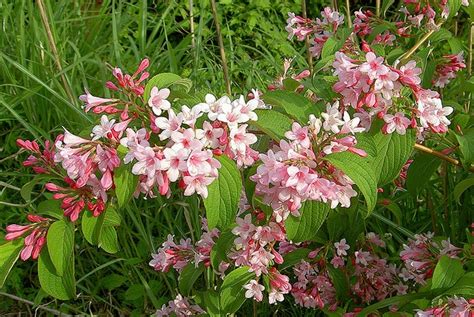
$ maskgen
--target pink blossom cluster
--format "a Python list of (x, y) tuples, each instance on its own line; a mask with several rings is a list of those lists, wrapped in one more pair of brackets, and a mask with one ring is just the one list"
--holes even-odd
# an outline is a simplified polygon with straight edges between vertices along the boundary
[(297, 16), (289, 11), (288, 16), (286, 29), (289, 34), (288, 38), (291, 39), (294, 35), (300, 41), (302, 41), (309, 37), (311, 45), (310, 51), (313, 56), (318, 57), (320, 56), (322, 49), (328, 38), (335, 34), (339, 26), (344, 23), (344, 16), (328, 7), (327, 7), (321, 12), (322, 20), (318, 18), (314, 20)]
[(404, 264), (404, 268), (400, 271), (400, 277), (406, 282), (411, 281), (417, 284), (425, 284), (426, 279), (430, 278), (433, 274), (434, 269), (440, 257), (443, 255), (453, 258), (457, 258), (457, 256), (462, 250), (451, 244), (449, 239), (443, 240), (439, 243), (433, 240), (434, 234), (429, 232), (425, 234), (416, 234), (414, 239), (409, 239), (408, 244), (403, 244), (403, 249), (400, 253), (400, 257)]
[[(439, 94), (433, 90), (423, 89), (420, 85), (421, 81), (420, 77), (421, 69), (416, 66), (416, 61), (411, 61), (397, 68), (388, 65), (384, 62), (384, 58), (376, 56), (373, 52), (368, 51), (363, 58), (355, 56), (351, 57), (341, 52), (337, 52), (333, 65), (335, 74), (338, 78), (338, 82), (333, 85), (334, 91), (342, 95), (344, 105), (351, 105), (357, 112), (356, 116), (361, 117), (361, 124), (368, 130), (374, 117), (382, 118), (385, 123), (382, 129), (384, 133), (392, 133), (405, 134), (408, 127), (417, 128), (419, 132), (430, 130), (436, 133), (445, 133), (450, 122), (446, 116), (452, 113), (453, 109), (449, 107), (443, 107)], [(415, 102), (401, 96), (401, 91), (403, 87), (409, 88), (414, 96)]]
[(10, 224), (6, 228), (7, 233), (5, 237), (6, 240), (14, 240), (19, 238), (27, 234), (26, 238), (24, 240), (24, 246), (20, 253), (20, 258), (24, 261), (30, 258), (34, 260), (37, 259), (42, 249), (46, 243), (46, 235), (48, 231), (50, 224), (52, 221), (51, 219), (42, 217), (41, 216), (29, 214), (26, 218), (33, 224), (25, 225)]
[[(355, 18), (353, 22), (354, 28), (354, 33), (360, 37), (365, 44), (365, 37), (371, 34), (374, 28), (380, 24), (380, 20), (372, 11), (368, 10), (360, 10), (354, 12)], [(390, 46), (394, 45), (394, 41), (396, 40), (396, 36), (389, 31), (390, 30), (385, 30), (383, 33), (377, 34), (371, 44), (380, 44)], [(399, 29), (398, 35), (404, 35), (405, 29)]]
[(45, 184), (46, 189), (54, 193), (53, 199), (63, 200), (61, 206), (64, 210), (64, 215), (75, 221), (86, 206), (96, 217), (105, 210), (105, 204), (107, 200), (107, 191), (113, 187), (113, 171), (121, 164), (116, 149), (119, 138), (129, 121), (115, 124), (115, 120), (109, 121), (105, 115), (101, 118), (101, 124), (93, 127), (92, 140), (88, 140), (73, 134), (66, 130), (64, 134), (59, 135), (53, 145), (48, 142), (45, 143), (45, 149), (41, 152), (36, 142), (17, 140), (17, 144), (21, 147), (28, 150), (32, 153), (24, 163), (25, 166), (32, 166), (35, 172), (50, 175), (54, 178), (60, 178), (67, 185), (63, 186), (52, 182)]
[(338, 303), (336, 296), (336, 289), (325, 265), (325, 261), (322, 259), (318, 261), (310, 261), (310, 262), (303, 260), (298, 264), (294, 266), (293, 271), (298, 281), (292, 285), (292, 295), (295, 299), (296, 304), (308, 308), (327, 308), (330, 310), (335, 310)]
[(175, 243), (173, 235), (169, 234), (167, 239), (152, 257), (153, 258), (148, 264), (157, 271), (168, 272), (171, 267), (180, 272), (184, 267), (190, 263), (194, 263), (196, 267), (201, 263), (206, 267), (210, 266), (210, 253), (213, 246), (219, 235), (219, 230), (215, 228), (209, 231), (208, 229), (207, 222), (203, 219), (203, 233), (200, 240), (196, 242), (195, 246), (191, 243), (191, 239), (181, 239), (179, 243)]
[[(404, 285), (397, 276), (399, 271), (394, 264), (389, 264), (381, 251), (385, 248), (385, 242), (373, 232), (369, 232), (359, 249), (352, 253), (347, 253), (351, 248), (344, 238), (333, 244), (320, 247), (309, 253), (307, 260), (303, 260), (293, 268), (297, 281), (293, 284), (291, 293), (299, 305), (305, 307), (335, 310), (338, 304), (334, 283), (329, 270), (339, 269), (346, 275), (350, 285), (351, 294), (355, 301), (361, 303), (369, 303), (375, 300), (382, 300), (394, 294), (401, 295), (406, 293), (408, 286)], [(332, 257), (331, 261), (327, 261)]]
[(424, 310), (417, 310), (415, 317), (470, 317), (474, 316), (474, 299), (467, 299), (460, 297), (454, 296), (444, 300), (444, 303)]
[[(449, 7), (448, 0), (436, 0), (432, 1), (420, 0), (404, 0), (404, 5), (406, 5), (399, 10), (406, 15), (407, 22), (411, 25), (405, 28), (413, 27), (417, 28), (424, 27), (428, 29), (433, 29), (437, 30), (439, 27), (436, 21), (437, 16), (439, 16), (443, 19), (447, 19), (450, 13), (450, 9)], [(465, 6), (469, 6), (469, 0), (462, 0), (461, 4)]]
[[(164, 89), (153, 92), (149, 102), (155, 115), (168, 114), (156, 117), (153, 123), (155, 128), (153, 132), (157, 134), (161, 143), (155, 144), (150, 143), (151, 134), (143, 128), (137, 131), (130, 128), (126, 130), (126, 137), (122, 138), (121, 144), (129, 150), (124, 159), (125, 163), (134, 163), (132, 173), (140, 176), (140, 182), (136, 194), (142, 193), (154, 197), (155, 186), (161, 195), (167, 195), (171, 194), (170, 183), (179, 182), (187, 196), (197, 193), (205, 198), (208, 194), (207, 187), (218, 175), (219, 161), (213, 156), (224, 154), (236, 161), (239, 166), (247, 166), (253, 164), (258, 153), (249, 146), (258, 140), (255, 135), (247, 131), (249, 120), (257, 120), (257, 114), (253, 111), (263, 105), (258, 95), (247, 102), (241, 97), (232, 101), (226, 96), (218, 99), (212, 95), (207, 94), (205, 103), (198, 104), (191, 108), (182, 105), (180, 112), (175, 112), (165, 98), (169, 95), (169, 91), (163, 94)], [(208, 118), (201, 124), (197, 124), (198, 119), (204, 115)]]
[(256, 193), (263, 196), (264, 202), (272, 207), (276, 216), (276, 221), (281, 222), (291, 213), (298, 216), (298, 211), (304, 201), (311, 200), (329, 202), (333, 208), (339, 205), (347, 208), (350, 204), (350, 198), (357, 194), (352, 187), (353, 182), (341, 171), (337, 169), (323, 158), (332, 153), (349, 151), (362, 156), (367, 155), (363, 150), (356, 148), (357, 141), (353, 134), (363, 131), (364, 129), (359, 127), (360, 118), (351, 118), (347, 111), (340, 111), (339, 102), (335, 102), (332, 106), (328, 103), (326, 112), (321, 113), (321, 119), (311, 115), (308, 126), (302, 126), (297, 123), (293, 123), (291, 131), (286, 132), (285, 136), (288, 140), (281, 140), (279, 144), (265, 154), (260, 154), (260, 158), (263, 164), (257, 168), (257, 173), (250, 178), (257, 183)]
[(455, 54), (447, 55), (443, 56), (442, 60), (437, 64), (434, 76), (433, 83), (434, 86), (444, 88), (450, 81), (456, 77), (456, 73), (467, 67), (464, 61), (463, 52), (458, 53), (460, 54)]
[(262, 301), (264, 286), (257, 281), (263, 275), (268, 276), (270, 285), (269, 296), (269, 303), (272, 304), (283, 300), (283, 295), (289, 293), (291, 286), (289, 283), (289, 279), (286, 275), (282, 275), (273, 265), (283, 263), (283, 258), (275, 248), (275, 244), (286, 239), (286, 235), (282, 224), (271, 220), (267, 224), (257, 226), (252, 223), (252, 214), (246, 214), (244, 218), (236, 217), (237, 226), (232, 229), (232, 233), (238, 237), (234, 241), (234, 246), (228, 257), (232, 260), (234, 265), (238, 267), (243, 266), (249, 266), (249, 271), (255, 273), (257, 280), (252, 280), (243, 287), (246, 289), (245, 297), (249, 298), (253, 298), (257, 301)]
[(184, 297), (179, 293), (174, 300), (169, 301), (167, 305), (165, 303), (161, 309), (157, 310), (154, 316), (159, 317), (164, 317), (173, 316), (180, 317), (201, 315), (206, 313), (200, 306), (195, 304), (191, 304), (188, 298)]
[(123, 72), (120, 68), (116, 67), (113, 69), (112, 73), (115, 78), (115, 83), (111, 81), (106, 82), (105, 87), (114, 92), (121, 93), (124, 99), (116, 98), (105, 98), (93, 96), (86, 90), (84, 95), (80, 95), (80, 100), (85, 103), (84, 108), (85, 112), (89, 112), (91, 110), (97, 114), (103, 113), (110, 114), (120, 114), (120, 120), (126, 120), (131, 117), (136, 118), (140, 116), (140, 112), (144, 110), (138, 103), (139, 99), (143, 103), (143, 96), (145, 88), (144, 81), (149, 77), (149, 73), (144, 70), (149, 66), (149, 59), (143, 59), (133, 75), (125, 74)]

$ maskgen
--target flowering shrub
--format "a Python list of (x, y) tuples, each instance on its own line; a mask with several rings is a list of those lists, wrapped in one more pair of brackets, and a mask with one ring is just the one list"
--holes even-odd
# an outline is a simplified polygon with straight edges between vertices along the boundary
[[(79, 135), (66, 130), (52, 142), (17, 140), (18, 146), (30, 154), (22, 164), (38, 174), (32, 184), (41, 183), (48, 192), (34, 214), (28, 214), (29, 225), (10, 224), (6, 228), (6, 243), (0, 246), (0, 286), (18, 258), (37, 260), (40, 285), (46, 293), (62, 301), (76, 297), (74, 269), (75, 237), (79, 227), (86, 241), (110, 253), (118, 253), (120, 246), (117, 235), (121, 221), (121, 213), (133, 199), (163, 199), (174, 203), (185, 195), (205, 211), (198, 239), (170, 235), (151, 256), (149, 265), (159, 273), (174, 272), (179, 275), (179, 293), (155, 312), (157, 316), (223, 315), (236, 313), (247, 300), (277, 304), (287, 300), (307, 309), (318, 309), (328, 314), (363, 316), (385, 312), (409, 312), (421, 316), (473, 316), (472, 235), (470, 231), (465, 246), (453, 245), (450, 239), (429, 233), (411, 233), (373, 210), (381, 206), (397, 210), (388, 198), (377, 199), (393, 182), (396, 192), (412, 185), (411, 172), (419, 163), (412, 156), (413, 148), (420, 148), (457, 165), (462, 163), (445, 155), (459, 150), (464, 167), (469, 171), (472, 161), (472, 131), (458, 124), (455, 132), (449, 129), (456, 104), (445, 105), (442, 88), (447, 87), (466, 66), (462, 52), (435, 52), (428, 46), (415, 54), (433, 33), (447, 31), (441, 28), (468, 1), (404, 1), (400, 20), (387, 22), (369, 10), (356, 10), (354, 20), (330, 8), (323, 9), (321, 18), (313, 20), (290, 13), (286, 30), (300, 41), (308, 40), (310, 56), (319, 59), (314, 68), (292, 75), (290, 61), (285, 61), (283, 74), (264, 91), (254, 90), (245, 97), (215, 96), (207, 93), (202, 99), (191, 93), (191, 81), (174, 74), (164, 73), (149, 77), (149, 59), (144, 59), (133, 74), (126, 74), (119, 68), (112, 69), (114, 80), (104, 84), (112, 97), (97, 97), (87, 91), (80, 97), (85, 111), (101, 116), (99, 123)], [(380, 224), (370, 219), (380, 219), (403, 233), (406, 237), (394, 236), (401, 246), (395, 244), (391, 234), (374, 233)], [(439, 138), (459, 143), (441, 152), (432, 150), (420, 143)], [(428, 76), (427, 71), (430, 59), (437, 59)], [(471, 181), (456, 193), (458, 200)], [(428, 33), (416, 34), (422, 25)], [(199, 286), (199, 280), (205, 280), (207, 288)], [(413, 38), (413, 48), (404, 50)]]

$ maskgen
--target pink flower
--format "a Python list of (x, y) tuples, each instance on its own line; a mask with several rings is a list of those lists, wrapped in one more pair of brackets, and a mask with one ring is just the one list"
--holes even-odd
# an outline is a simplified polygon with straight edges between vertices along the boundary
[(406, 118), (403, 113), (399, 112), (398, 111), (395, 115), (387, 114), (384, 115), (383, 120), (385, 121), (385, 125), (383, 126), (382, 131), (387, 134), (391, 134), (396, 130), (398, 134), (403, 135), (406, 133), (406, 129), (409, 127), (411, 122), (410, 119)]
[(172, 132), (176, 131), (180, 128), (183, 121), (183, 116), (181, 113), (175, 114), (173, 110), (174, 109), (169, 109), (168, 114), (169, 118), (168, 119), (163, 117), (157, 117), (155, 120), (155, 124), (158, 128), (162, 130), (162, 131), (159, 136), (161, 140), (165, 140), (171, 137)]
[(375, 80), (379, 78), (379, 76), (387, 74), (390, 70), (383, 64), (384, 58), (382, 57), (377, 57), (373, 52), (369, 52), (366, 54), (366, 58), (367, 62), (363, 63), (359, 68), (361, 72), (363, 72), (367, 73), (370, 79)]
[(245, 297), (248, 298), (253, 298), (258, 302), (262, 301), (263, 297), (263, 293), (262, 292), (265, 288), (264, 286), (259, 284), (256, 280), (253, 279), (247, 284), (242, 287), (247, 290), (245, 293)]
[(85, 112), (87, 112), (91, 109), (95, 107), (99, 106), (105, 103), (114, 103), (118, 101), (118, 99), (104, 98), (96, 97), (90, 94), (88, 90), (86, 88), (85, 93), (85, 94), (80, 96), (79, 99), (84, 102), (85, 102)]
[(234, 151), (244, 153), (247, 147), (248, 146), (257, 142), (257, 137), (253, 134), (247, 132), (246, 130), (248, 126), (247, 124), (243, 124), (236, 128), (231, 128), (229, 136), (230, 139), (229, 144), (230, 148)]
[(301, 125), (296, 122), (295, 121), (292, 125), (292, 131), (289, 131), (285, 133), (285, 137), (290, 140), (299, 142), (300, 145), (306, 148), (309, 148), (311, 144), (308, 135), (308, 128), (306, 127), (301, 127)]
[(347, 252), (346, 251), (350, 249), (350, 246), (346, 244), (346, 239), (342, 239), (338, 242), (335, 242), (334, 245), (335, 248), (338, 256), (347, 256)]
[(197, 176), (185, 176), (183, 179), (186, 186), (184, 193), (184, 195), (189, 196), (195, 193), (195, 192), (200, 195), (204, 198), (207, 198), (208, 194), (208, 191), (207, 186), (211, 184), (214, 179), (213, 177), (209, 177), (200, 175), (195, 175)]
[(153, 113), (158, 116), (161, 115), (162, 111), (165, 111), (170, 109), (171, 108), (171, 104), (170, 103), (167, 99), (168, 98), (170, 94), (170, 90), (168, 88), (164, 88), (160, 90), (159, 90), (156, 86), (152, 88), (150, 93), (150, 97), (148, 101), (148, 105), (152, 108)]

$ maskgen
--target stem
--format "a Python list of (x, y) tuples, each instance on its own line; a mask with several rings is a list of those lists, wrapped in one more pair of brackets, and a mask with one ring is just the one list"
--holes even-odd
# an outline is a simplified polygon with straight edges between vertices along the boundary
[[(312, 73), (313, 69), (313, 63), (312, 56), (310, 50), (310, 41), (308, 37), (306, 37), (305, 40), (306, 52), (307, 56), (307, 60), (310, 72)], [(302, 10), (302, 14), (303, 18), (307, 19), (307, 13), (306, 0), (302, 0), (301, 2)]]
[[(467, 71), (469, 79), (472, 75), (473, 48), (474, 36), (474, 22), (471, 22), (470, 34), (469, 39), (469, 46), (468, 65)], [(471, 101), (472, 94), (470, 93), (469, 92), (469, 97), (467, 102), (465, 106), (465, 113), (469, 113)]]
[[(0, 292), (0, 296), (4, 296), (31, 306), (35, 307), (37, 305), (36, 304), (30, 301), (14, 295), (3, 292)], [(39, 305), (36, 309), (43, 310), (50, 313), (54, 315), (61, 316), (71, 316), (60, 311)]]
[[(433, 155), (454, 165), (458, 166), (462, 166), (462, 165), (459, 161), (448, 156), (438, 151), (432, 149), (420, 144), (416, 143), (415, 142), (414, 148), (422, 152)], [(474, 172), (474, 166), (472, 166), (468, 169), (472, 172)]]
[(420, 46), (426, 42), (433, 33), (437, 31), (442, 24), (444, 22), (437, 23), (436, 28), (435, 28), (431, 30), (422, 37), (411, 49), (404, 54), (402, 56), (400, 59), (401, 63), (403, 61), (407, 61), (416, 51)]
[(220, 53), (221, 57), (224, 76), (224, 79), (226, 87), (226, 91), (229, 96), (231, 95), (231, 87), (229, 75), (227, 65), (227, 61), (221, 32), (220, 25), (218, 19), (217, 9), (215, 0), (210, 0), (211, 4), (212, 11), (215, 24), (219, 48), (220, 48)]
[(376, 0), (376, 16), (378, 17), (380, 16), (381, 2), (380, 0)]
[(191, 45), (194, 52), (195, 46), (195, 35), (194, 24), (193, 5), (193, 0), (189, 0), (189, 15), (190, 23), (191, 41)]
[(37, 0), (37, 3), (40, 13), (43, 24), (48, 40), (49, 45), (54, 57), (55, 62), (61, 78), (65, 90), (70, 100), (74, 102), (75, 100), (72, 90), (67, 80), (63, 71), (59, 54), (57, 48), (49, 22), (48, 16), (44, 6), (43, 0)]
[(346, 9), (347, 21), (349, 28), (352, 28), (351, 11), (350, 10), (350, 0), (346, 0)]

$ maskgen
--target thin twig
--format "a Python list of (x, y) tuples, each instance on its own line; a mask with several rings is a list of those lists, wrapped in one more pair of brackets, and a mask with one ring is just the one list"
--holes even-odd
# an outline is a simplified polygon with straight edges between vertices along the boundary
[[(0, 296), (4, 296), (23, 303), (33, 306), (33, 307), (36, 306), (35, 303), (17, 296), (3, 292), (0, 292)], [(41, 306), (37, 306), (37, 309), (40, 309), (48, 312), (58, 316), (71, 316), (60, 311), (46, 307), (39, 305)]]
[(0, 181), (0, 186), (1, 186), (12, 189), (18, 191), (22, 190), (21, 189), (21, 188), (15, 186), (2, 181)]
[[(310, 42), (309, 37), (306, 37), (305, 40), (306, 51), (307, 57), (308, 66), (311, 73), (312, 73), (313, 69), (313, 62), (312, 55), (310, 49)], [(306, 0), (301, 0), (302, 12), (303, 18), (307, 19), (307, 13)]]
[(50, 26), (48, 16), (44, 6), (43, 0), (37, 0), (37, 4), (40, 12), (41, 17), (47, 36), (49, 44), (55, 60), (56, 65), (60, 74), (60, 76), (63, 82), (64, 88), (68, 96), (73, 103), (76, 99), (74, 96), (67, 80), (63, 71), (60, 58)]
[[(459, 161), (448, 156), (438, 151), (432, 149), (420, 144), (416, 143), (415, 142), (414, 148), (422, 152), (433, 155), (454, 165), (458, 166), (462, 166), (462, 165)], [(472, 166), (468, 169), (472, 172), (474, 172), (474, 166)]]
[(219, 48), (220, 48), (220, 53), (221, 57), (224, 76), (224, 79), (226, 87), (226, 91), (229, 96), (231, 95), (231, 87), (229, 75), (227, 66), (227, 62), (223, 40), (219, 22), (218, 17), (217, 9), (215, 0), (210, 0), (211, 4), (212, 11), (215, 24)]
[(352, 23), (350, 7), (350, 0), (346, 0), (346, 11), (348, 27), (351, 28), (352, 28)]
[(402, 62), (407, 60), (415, 53), (418, 48), (428, 40), (431, 35), (439, 29), (442, 24), (442, 22), (441, 22), (437, 24), (436, 28), (431, 29), (431, 30), (422, 37), (413, 47), (404, 54), (401, 56), (400, 61)]

